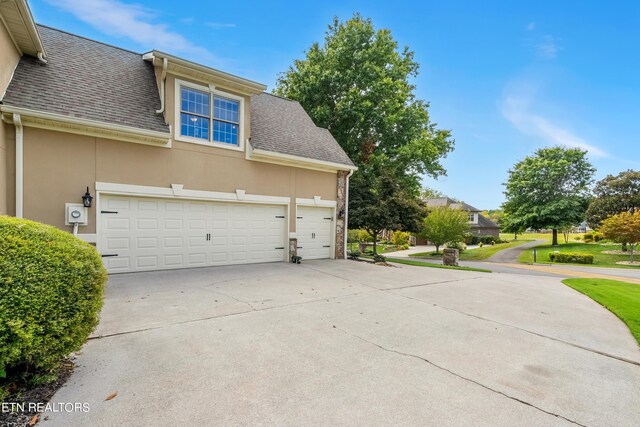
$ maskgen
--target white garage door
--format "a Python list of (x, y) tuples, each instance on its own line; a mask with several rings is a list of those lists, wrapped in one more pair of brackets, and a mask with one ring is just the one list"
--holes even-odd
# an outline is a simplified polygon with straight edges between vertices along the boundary
[(298, 249), (297, 250), (298, 255), (305, 259), (319, 259), (330, 258), (331, 252), (331, 239), (333, 227), (333, 211), (331, 208), (317, 207), (298, 206), (297, 211), (296, 232)]
[(101, 197), (100, 210), (99, 248), (109, 273), (124, 272), (281, 261), (285, 261), (286, 206), (221, 203), (168, 199), (106, 195)]

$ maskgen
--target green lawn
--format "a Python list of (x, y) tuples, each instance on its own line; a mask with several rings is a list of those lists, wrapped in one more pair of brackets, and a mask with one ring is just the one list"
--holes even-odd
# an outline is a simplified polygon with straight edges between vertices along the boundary
[(632, 334), (640, 345), (640, 285), (604, 279), (572, 278), (563, 280), (563, 283), (588, 296), (609, 310), (621, 319), (629, 328)]
[(491, 273), (491, 271), (489, 270), (477, 268), (457, 266), (449, 266), (441, 264), (437, 264), (426, 262), (421, 262), (416, 260), (397, 258), (386, 258), (387, 262), (391, 262), (401, 264), (416, 266), (433, 268), (446, 269), (461, 270), (478, 272)]
[[(551, 243), (552, 241), (552, 233), (524, 233), (518, 235), (518, 240), (545, 240)], [(514, 235), (510, 233), (500, 233), (500, 238), (505, 240), (513, 241)], [(576, 242), (576, 237), (582, 238), (585, 234), (569, 234), (569, 243)], [(563, 234), (559, 232), (558, 235), (558, 239), (559, 243), (564, 244), (564, 239)]]
[[(529, 241), (524, 239), (519, 239), (519, 240), (506, 243), (491, 245), (485, 245), (480, 248), (471, 249), (463, 251), (460, 255), (460, 260), (474, 261), (487, 259), (496, 253), (504, 249), (517, 246)], [(411, 257), (424, 258), (441, 258), (441, 256), (436, 256), (431, 253), (433, 252), (422, 252), (420, 253), (410, 254)]]
[[(617, 244), (584, 243), (578, 242), (565, 244), (561, 243), (558, 247), (554, 247), (549, 244), (538, 246), (536, 247), (537, 253), (537, 262), (550, 263), (549, 257), (549, 253), (554, 251), (567, 252), (575, 252), (592, 254), (594, 257), (594, 263), (589, 265), (601, 267), (630, 268), (640, 269), (640, 267), (620, 265), (616, 264), (617, 261), (624, 261), (629, 260), (629, 255), (619, 255), (603, 254), (602, 251), (613, 250), (620, 250), (621, 245)], [(528, 249), (521, 254), (518, 261), (525, 263), (533, 263), (533, 249)], [(640, 253), (635, 257), (640, 260)]]
[[(397, 246), (393, 245), (385, 245), (378, 243), (377, 248), (378, 255), (379, 254), (383, 254), (389, 252), (394, 252), (398, 250)], [(359, 250), (359, 244), (357, 243), (348, 243), (346, 248), (350, 251)], [(372, 246), (370, 244), (367, 249), (372, 250)]]

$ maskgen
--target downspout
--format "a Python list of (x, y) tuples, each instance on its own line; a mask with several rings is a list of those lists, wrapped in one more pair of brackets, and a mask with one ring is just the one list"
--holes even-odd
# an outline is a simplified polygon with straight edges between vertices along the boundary
[(42, 63), (47, 64), (47, 61), (44, 56), (44, 52), (38, 52), (37, 55), (37, 57)]
[(165, 108), (165, 81), (167, 72), (168, 64), (168, 59), (164, 57), (160, 84), (160, 92), (161, 106), (159, 110), (155, 110), (157, 111), (155, 112), (159, 114), (164, 112)]
[(348, 244), (347, 240), (348, 236), (348, 225), (349, 191), (349, 179), (355, 171), (353, 168), (346, 177), (345, 190), (345, 208), (344, 231), (344, 255), (347, 259), (347, 250)]
[(15, 162), (15, 171), (16, 175), (15, 180), (15, 216), (18, 218), (23, 218), (23, 192), (24, 174), (23, 170), (24, 166), (23, 160), (24, 156), (23, 131), (23, 127), (20, 114), (13, 113), (13, 121), (16, 129), (15, 140), (16, 145)]

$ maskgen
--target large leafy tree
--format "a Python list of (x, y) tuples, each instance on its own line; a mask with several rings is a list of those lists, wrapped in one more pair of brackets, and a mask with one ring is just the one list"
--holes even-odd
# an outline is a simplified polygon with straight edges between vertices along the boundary
[(622, 212), (631, 212), (640, 211), (640, 171), (628, 170), (619, 173), (617, 176), (609, 175), (597, 182), (594, 188), (594, 196), (586, 212), (586, 218), (590, 227), (594, 228), (598, 228), (604, 219)]
[(455, 209), (445, 206), (441, 206), (430, 210), (423, 223), (423, 228), (420, 233), (421, 237), (425, 238), (436, 246), (436, 253), (439, 253), (439, 248), (446, 243), (462, 241), (470, 229), (468, 213), (459, 209)]
[(603, 220), (600, 230), (606, 238), (610, 239), (616, 242), (629, 244), (630, 248), (630, 258), (633, 262), (634, 247), (640, 242), (640, 211), (635, 211), (634, 213), (626, 212), (620, 213)]
[(506, 201), (503, 206), (511, 230), (552, 228), (553, 232), (553, 245), (558, 245), (557, 230), (568, 228), (579, 223), (583, 220), (590, 198), (589, 188), (593, 180), (595, 169), (586, 158), (586, 151), (576, 148), (558, 147), (538, 149), (533, 156), (528, 156), (510, 169), (505, 191)]
[[(304, 59), (296, 60), (290, 68), (279, 76), (275, 93), (299, 101), (317, 125), (328, 129), (359, 169), (350, 181), (350, 223), (374, 230), (382, 225), (374, 211), (384, 203), (392, 210), (404, 209), (403, 204), (389, 205), (402, 200), (413, 199), (418, 202), (421, 178), (425, 175), (435, 177), (446, 173), (439, 160), (454, 148), (450, 131), (439, 129), (430, 121), (427, 102), (415, 98), (415, 87), (411, 82), (418, 74), (418, 65), (414, 60), (414, 54), (406, 47), (401, 50), (388, 29), (375, 29), (371, 21), (357, 14), (343, 23), (336, 19), (328, 28), (323, 43), (313, 43)], [(392, 197), (390, 192), (382, 192), (380, 197), (366, 198), (357, 195), (377, 192), (383, 172), (384, 180), (391, 181), (403, 190), (403, 197)]]
[(354, 175), (353, 180), (353, 190), (350, 195), (350, 205), (349, 218), (350, 226), (366, 230), (373, 240), (373, 253), (377, 254), (377, 238), (381, 231), (387, 229), (419, 232), (421, 225), (421, 221), (424, 217), (424, 208), (420, 201), (407, 192), (403, 185), (393, 175), (383, 171), (369, 179), (364, 174)]

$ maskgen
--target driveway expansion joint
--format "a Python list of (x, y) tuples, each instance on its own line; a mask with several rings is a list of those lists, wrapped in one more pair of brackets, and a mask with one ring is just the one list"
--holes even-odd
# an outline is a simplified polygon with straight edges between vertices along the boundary
[(535, 409), (539, 411), (579, 426), (586, 427), (587, 426), (564, 416), (544, 409), (531, 403), (486, 385), (480, 382), (464, 376), (455, 372), (450, 369), (439, 365), (426, 358), (413, 354), (387, 348), (377, 343), (368, 340), (358, 335), (353, 334), (341, 328), (334, 325), (333, 327), (344, 334), (369, 344), (383, 351), (406, 357), (412, 358), (426, 363), (438, 369), (448, 373), (464, 381), (474, 384), (494, 393)]
[(473, 314), (461, 311), (435, 303), (412, 297), (392, 292), (393, 289), (385, 291), (394, 295), (398, 296), (433, 306), (463, 315), (514, 329), (543, 338), (564, 344), (582, 350), (617, 360), (626, 363), (638, 366), (640, 367), (640, 362), (629, 359), (621, 356), (617, 356), (612, 354), (588, 347), (536, 332), (516, 326)]

